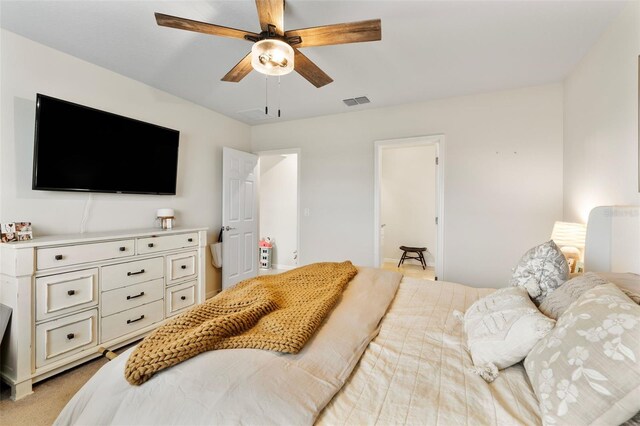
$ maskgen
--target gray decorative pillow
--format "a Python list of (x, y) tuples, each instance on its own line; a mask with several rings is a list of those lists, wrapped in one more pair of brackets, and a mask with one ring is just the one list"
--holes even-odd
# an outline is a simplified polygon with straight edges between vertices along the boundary
[(612, 282), (622, 290), (627, 290), (631, 292), (636, 294), (640, 294), (640, 275), (632, 273), (624, 273), (602, 272), (597, 272), (597, 274), (608, 282)]
[(618, 425), (628, 420), (640, 410), (640, 307), (634, 303), (612, 282), (587, 290), (558, 320), (554, 329), (534, 346), (524, 362), (525, 369), (539, 402), (543, 425)]
[(567, 281), (569, 274), (569, 267), (563, 254), (552, 240), (531, 249), (524, 254), (514, 271), (510, 284), (513, 286), (519, 286), (525, 288), (536, 305), (538, 305), (555, 289)]
[(557, 320), (567, 309), (571, 304), (577, 300), (587, 291), (599, 285), (605, 284), (608, 282), (595, 273), (589, 272), (571, 279), (563, 284), (548, 295), (539, 306), (539, 310), (544, 314), (549, 317)]

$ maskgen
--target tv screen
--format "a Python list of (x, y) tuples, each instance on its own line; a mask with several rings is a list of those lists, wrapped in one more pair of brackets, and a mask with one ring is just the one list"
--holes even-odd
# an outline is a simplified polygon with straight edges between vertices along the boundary
[(71, 191), (174, 195), (176, 191), (179, 137), (179, 131), (144, 122), (47, 96), (38, 93), (36, 103), (36, 119), (33, 176), (32, 188), (36, 190)]

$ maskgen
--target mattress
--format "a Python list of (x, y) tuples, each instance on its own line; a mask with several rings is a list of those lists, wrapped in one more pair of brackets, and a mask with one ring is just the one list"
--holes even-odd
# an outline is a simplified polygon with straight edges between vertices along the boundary
[(462, 324), (451, 314), (455, 310), (464, 311), (477, 299), (496, 290), (474, 288), (452, 283), (427, 281), (404, 277), (393, 302), (382, 321), (379, 334), (370, 344), (345, 384), (323, 411), (317, 420), (319, 425), (390, 424), (465, 425), (470, 424), (497, 425), (541, 425), (538, 403), (521, 363), (503, 370), (495, 381), (489, 384), (471, 371), (472, 361), (464, 346)]

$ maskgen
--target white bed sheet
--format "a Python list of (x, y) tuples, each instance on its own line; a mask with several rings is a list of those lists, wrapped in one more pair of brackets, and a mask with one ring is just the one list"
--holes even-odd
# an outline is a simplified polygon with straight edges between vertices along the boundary
[(339, 391), (317, 419), (319, 425), (371, 425), (375, 424), (440, 425), (541, 425), (537, 399), (532, 390), (523, 367), (519, 364), (502, 371), (491, 385), (469, 370), (472, 365), (471, 359), (464, 347), (462, 324), (451, 315), (453, 310), (465, 311), (475, 300), (496, 290), (475, 288), (440, 281), (436, 282), (404, 278), (392, 305), (382, 321), (378, 336), (371, 342), (343, 388)]

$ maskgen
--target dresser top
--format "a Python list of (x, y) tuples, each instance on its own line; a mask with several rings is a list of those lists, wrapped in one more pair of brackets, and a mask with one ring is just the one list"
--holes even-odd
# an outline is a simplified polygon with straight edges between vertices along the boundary
[(103, 241), (116, 240), (130, 238), (160, 236), (192, 232), (205, 231), (209, 228), (203, 227), (194, 228), (184, 227), (176, 227), (172, 229), (165, 230), (157, 228), (151, 228), (132, 230), (126, 230), (102, 232), (71, 234), (62, 235), (42, 236), (36, 237), (31, 240), (23, 241), (18, 241), (0, 244), (0, 248), (15, 249), (52, 246), (71, 244), (80, 244)]

